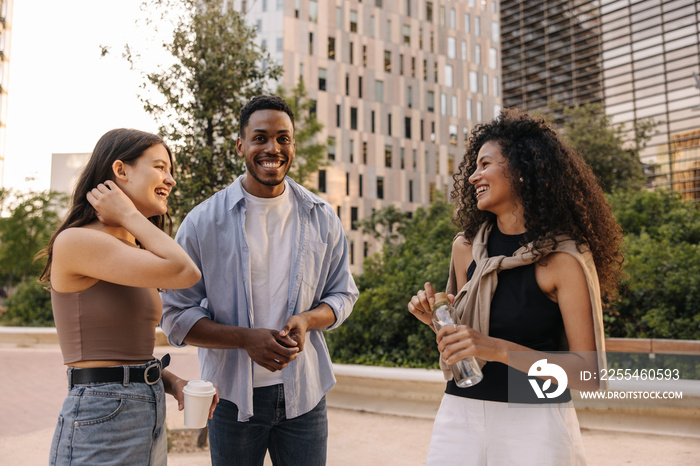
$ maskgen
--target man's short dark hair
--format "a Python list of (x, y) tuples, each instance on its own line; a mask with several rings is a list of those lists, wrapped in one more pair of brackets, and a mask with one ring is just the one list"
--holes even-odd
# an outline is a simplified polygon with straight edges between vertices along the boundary
[(294, 128), (294, 116), (293, 112), (286, 101), (278, 96), (266, 95), (261, 95), (253, 98), (244, 106), (240, 113), (239, 120), (239, 137), (243, 138), (243, 132), (249, 121), (251, 115), (255, 112), (261, 110), (275, 110), (285, 112), (290, 118), (291, 122)]

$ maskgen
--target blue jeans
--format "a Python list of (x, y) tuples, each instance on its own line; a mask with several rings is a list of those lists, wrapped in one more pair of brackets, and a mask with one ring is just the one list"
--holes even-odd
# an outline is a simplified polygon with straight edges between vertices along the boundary
[(68, 393), (59, 416), (52, 443), (49, 465), (153, 465), (167, 465), (167, 438), (165, 426), (165, 401), (162, 381), (150, 386), (145, 383), (132, 383), (126, 386), (120, 383), (84, 384), (74, 386)]
[(326, 464), (328, 429), (325, 396), (313, 410), (298, 417), (290, 419), (286, 418), (283, 384), (265, 387), (255, 388), (253, 396), (254, 416), (245, 422), (237, 422), (238, 409), (234, 403), (222, 399), (218, 404), (213, 417), (209, 422), (209, 437), (212, 466), (234, 465), (249, 466), (262, 466), (268, 449), (274, 466), (322, 466)]

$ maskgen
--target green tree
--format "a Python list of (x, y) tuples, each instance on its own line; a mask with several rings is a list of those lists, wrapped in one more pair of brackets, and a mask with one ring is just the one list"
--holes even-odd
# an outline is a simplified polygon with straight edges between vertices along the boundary
[[(174, 59), (171, 65), (146, 74), (144, 89), (157, 91), (156, 96), (140, 96), (146, 111), (155, 117), (160, 126), (160, 132), (171, 145), (176, 159), (177, 183), (175, 195), (171, 199), (171, 212), (177, 223), (197, 204), (224, 188), (245, 170), (242, 158), (237, 157), (234, 134), (238, 132), (237, 119), (243, 105), (254, 96), (265, 92), (267, 84), (281, 75), (281, 68), (272, 61), (267, 53), (253, 42), (255, 31), (246, 25), (243, 17), (223, 0), (149, 0), (144, 3), (144, 10), (151, 16), (156, 11), (161, 11), (161, 20), (170, 19), (173, 23), (173, 40), (162, 45)], [(138, 55), (127, 45), (124, 56), (133, 67), (137, 67)]]
[(400, 229), (405, 228), (405, 224), (409, 217), (407, 213), (401, 211), (393, 205), (389, 206), (373, 211), (370, 217), (356, 222), (356, 226), (361, 230), (363, 234), (370, 235), (376, 240), (381, 240), (383, 245), (394, 245), (401, 240)]
[(0, 190), (0, 212), (8, 212), (8, 216), (0, 218), (0, 284), (11, 290), (14, 285), (27, 279), (38, 277), (45, 264), (45, 260), (35, 260), (35, 256), (48, 244), (49, 239), (60, 223), (58, 212), (61, 208), (65, 208), (67, 203), (67, 195), (56, 192), (11, 192), (7, 190)]
[(309, 99), (303, 78), (299, 77), (299, 81), (290, 94), (281, 86), (276, 93), (287, 101), (295, 116), (295, 140), (296, 152), (294, 162), (288, 174), (293, 179), (298, 183), (315, 192), (318, 190), (308, 184), (312, 175), (318, 172), (320, 168), (327, 165), (327, 145), (316, 142), (317, 134), (322, 130), (323, 125), (318, 119), (316, 113), (316, 102)]
[(439, 290), (444, 290), (448, 277), (452, 240), (457, 231), (451, 220), (453, 206), (440, 198), (426, 209), (418, 208), (411, 219), (406, 219), (397, 229), (404, 240), (395, 244), (385, 243), (381, 252), (365, 259), (363, 274), (356, 278), (360, 295), (351, 315), (342, 326), (329, 332), (327, 340), (332, 357), (336, 362), (392, 366), (417, 367), (437, 367), (438, 355), (433, 330), (421, 323), (407, 311), (407, 304), (411, 297), (429, 281)]
[(49, 290), (35, 278), (30, 278), (19, 284), (14, 294), (7, 299), (7, 312), (1, 316), (3, 325), (14, 326), (21, 326), (44, 327), (53, 326), (54, 324), (51, 302), (51, 298)]
[(606, 329), (609, 335), (615, 337), (645, 338), (700, 339), (700, 225), (700, 209), (697, 204), (682, 200), (679, 195), (659, 190), (652, 192), (635, 192), (619, 193), (609, 197), (616, 217), (625, 232), (624, 239), (625, 275), (621, 282), (619, 300), (613, 304), (610, 315), (606, 316)]
[(624, 140), (624, 128), (620, 125), (614, 125), (610, 117), (606, 114), (603, 106), (599, 104), (586, 104), (561, 110), (560, 104), (552, 103), (550, 107), (553, 111), (563, 112), (563, 127), (565, 136), (591, 167), (604, 191), (609, 192), (628, 189), (638, 189), (644, 186), (646, 179), (639, 156), (641, 151), (645, 147), (653, 133), (655, 123), (651, 120), (639, 120), (632, 129), (634, 136), (627, 145)]

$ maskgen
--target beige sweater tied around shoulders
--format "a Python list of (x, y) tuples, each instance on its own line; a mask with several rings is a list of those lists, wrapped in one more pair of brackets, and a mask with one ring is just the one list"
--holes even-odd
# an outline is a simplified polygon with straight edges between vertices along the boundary
[[(446, 292), (455, 296), (454, 306), (461, 323), (469, 326), (483, 334), (488, 335), (491, 303), (498, 281), (498, 272), (530, 264), (553, 251), (567, 253), (576, 258), (585, 273), (591, 304), (599, 372), (607, 367), (605, 348), (601, 295), (598, 278), (592, 254), (585, 246), (580, 249), (573, 240), (567, 237), (557, 237), (557, 247), (544, 250), (540, 256), (533, 253), (531, 244), (519, 248), (511, 257), (503, 256), (488, 257), (487, 242), (492, 226), (484, 222), (475, 237), (472, 246), (472, 252), (476, 267), (474, 273), (461, 290), (457, 290), (456, 276), (454, 266), (454, 258), (451, 259), (449, 276)], [(440, 365), (447, 381), (453, 377), (446, 363), (440, 358)], [(562, 337), (562, 351), (568, 350), (568, 344), (565, 333)], [(607, 381), (600, 381), (600, 389), (607, 389)], [(478, 360), (482, 368), (486, 361)], [(463, 237), (463, 233), (459, 233), (456, 238)]]

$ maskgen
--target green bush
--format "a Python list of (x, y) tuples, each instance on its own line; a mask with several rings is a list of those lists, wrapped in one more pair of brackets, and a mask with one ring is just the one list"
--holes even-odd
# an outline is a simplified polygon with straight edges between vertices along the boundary
[(2, 317), (2, 321), (3, 325), (12, 326), (22, 326), (49, 327), (54, 325), (51, 303), (50, 292), (44, 287), (47, 286), (35, 280), (29, 280), (19, 284), (15, 292), (6, 301), (7, 311)]
[(700, 235), (700, 210), (697, 204), (682, 200), (677, 194), (659, 190), (652, 192), (631, 192), (613, 195), (610, 200), (617, 218), (623, 229), (624, 239), (625, 275), (621, 281), (619, 300), (613, 304), (610, 314), (606, 316), (606, 329), (609, 336), (616, 337), (643, 338), (700, 339)]
[(438, 367), (438, 352), (433, 331), (410, 314), (407, 309), (408, 302), (417, 291), (423, 288), (425, 281), (431, 281), (437, 290), (444, 290), (447, 281), (452, 241), (457, 229), (451, 223), (452, 205), (440, 199), (427, 209), (418, 209), (412, 218), (404, 221), (398, 231), (403, 240), (395, 244), (385, 244), (382, 252), (365, 260), (363, 274), (356, 278), (360, 295), (352, 313), (343, 325), (327, 334), (328, 347), (335, 362), (387, 366), (418, 367)]

